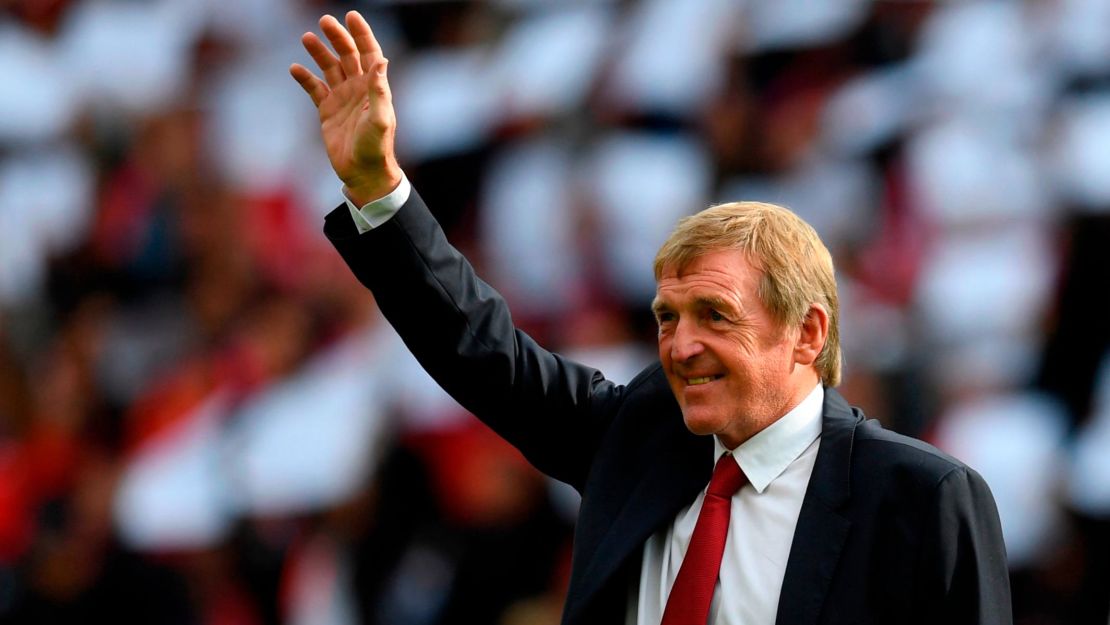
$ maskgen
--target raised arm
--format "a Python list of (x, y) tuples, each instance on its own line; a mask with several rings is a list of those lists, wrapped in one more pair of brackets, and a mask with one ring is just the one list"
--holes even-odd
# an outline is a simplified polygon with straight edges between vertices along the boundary
[[(514, 327), (507, 305), (495, 290), (478, 278), (469, 262), (449, 242), (415, 190), (405, 204), (385, 222), (361, 234), (346, 206), (341, 206), (326, 217), (325, 232), (359, 280), (372, 291), (381, 310), (426, 370), (452, 396), (520, 450), (538, 468), (581, 489), (595, 451), (620, 405), (625, 390), (604, 379), (600, 372), (550, 353)], [(322, 133), (331, 163), (353, 201), (360, 204), (389, 195), (403, 178), (393, 151), (395, 120), (381, 49), (363, 18), (353, 11), (346, 15), (346, 30), (331, 16), (319, 21), (338, 58), (311, 32), (302, 37), (303, 43), (323, 73), (323, 80), (298, 64), (289, 70), (319, 108)]]

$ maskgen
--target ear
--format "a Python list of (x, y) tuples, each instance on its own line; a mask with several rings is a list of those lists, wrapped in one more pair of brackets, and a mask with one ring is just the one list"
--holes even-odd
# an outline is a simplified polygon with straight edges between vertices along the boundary
[(812, 366), (823, 349), (828, 336), (829, 318), (825, 309), (820, 304), (812, 304), (806, 314), (799, 328), (800, 332), (793, 353), (795, 362), (804, 366)]

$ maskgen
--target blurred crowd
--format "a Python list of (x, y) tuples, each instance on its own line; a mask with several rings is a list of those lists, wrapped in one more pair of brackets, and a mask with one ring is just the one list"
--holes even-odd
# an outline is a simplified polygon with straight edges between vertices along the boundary
[(343, 199), (320, 144), (315, 110), (286, 71), (291, 62), (311, 63), (298, 40), (324, 12), (364, 11), (389, 57), (403, 168), (456, 243), (510, 301), (518, 323), (545, 344), (625, 381), (654, 357), (652, 256), (677, 218), (716, 202), (750, 198), (786, 204), (814, 225), (835, 255), (842, 300), (847, 398), (893, 429), (929, 440), (982, 472), (997, 498), (1010, 560), (1018, 624), (1106, 624), (1110, 613), (1110, 125), (1110, 1), (624, 0), (334, 3), (317, 0), (6, 0), (0, 3), (0, 609), (0, 622), (217, 625), (542, 624), (558, 622), (577, 501), (573, 490), (545, 479), (440, 391), (412, 359), (321, 235), (322, 217)]

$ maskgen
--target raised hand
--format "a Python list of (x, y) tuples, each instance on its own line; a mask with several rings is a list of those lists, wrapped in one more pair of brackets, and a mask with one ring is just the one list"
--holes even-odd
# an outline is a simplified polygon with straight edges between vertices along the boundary
[(388, 63), (366, 20), (355, 10), (345, 15), (346, 28), (328, 14), (319, 20), (321, 29), (338, 55), (333, 54), (318, 36), (310, 32), (302, 35), (302, 43), (322, 72), (323, 80), (300, 64), (291, 64), (290, 73), (311, 98), (318, 110), (325, 147), (333, 169), (346, 186), (347, 193), (357, 203), (361, 204), (385, 196), (399, 184), (402, 176), (394, 151), (396, 121), (386, 71)]

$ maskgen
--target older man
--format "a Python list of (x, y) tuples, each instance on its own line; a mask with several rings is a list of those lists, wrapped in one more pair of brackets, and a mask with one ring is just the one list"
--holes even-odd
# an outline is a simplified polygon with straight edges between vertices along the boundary
[(302, 40), (324, 77), (295, 64), (290, 71), (318, 107), (324, 143), (348, 201), (327, 216), (325, 232), (422, 364), (448, 392), (550, 475), (576, 487), (583, 497), (575, 538), (573, 568), (563, 619), (566, 624), (623, 623), (647, 624), (1010, 623), (1010, 595), (1000, 527), (991, 494), (979, 474), (923, 443), (884, 430), (845, 403), (832, 387), (839, 383), (838, 303), (830, 255), (810, 227), (782, 207), (757, 203), (723, 204), (683, 220), (660, 251), (655, 264), (660, 361), (623, 386), (607, 381), (600, 372), (548, 352), (514, 326), (505, 303), (446, 239), (397, 164), (393, 149), (395, 122), (383, 54), (364, 18), (352, 11), (343, 25), (328, 15), (319, 22), (335, 53), (310, 32)]

